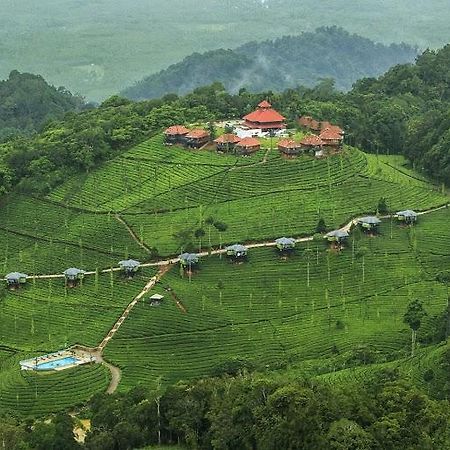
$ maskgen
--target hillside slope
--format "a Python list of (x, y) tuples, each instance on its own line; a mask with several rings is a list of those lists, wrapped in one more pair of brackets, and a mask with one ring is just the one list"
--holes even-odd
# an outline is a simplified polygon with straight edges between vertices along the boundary
[(220, 81), (230, 92), (236, 92), (241, 88), (257, 91), (273, 90), (280, 91), (301, 85), (306, 86), (313, 86), (322, 78), (334, 78), (338, 89), (346, 90), (350, 88), (353, 82), (363, 77), (376, 76), (386, 71), (391, 66), (412, 61), (416, 55), (415, 49), (405, 45), (395, 45), (385, 46), (356, 35), (352, 35), (342, 29), (334, 28), (321, 28), (312, 33), (304, 33), (299, 36), (287, 36), (273, 41), (251, 42), (232, 50), (221, 49), (201, 54), (196, 53), (160, 72), (146, 78), (125, 90), (123, 94), (132, 99), (158, 98), (168, 93), (185, 94), (198, 87)]
[(41, 76), (13, 71), (6, 80), (0, 81), (0, 141), (12, 134), (24, 134), (39, 130), (47, 120), (61, 119), (66, 112), (80, 110), (84, 103), (81, 97), (74, 96), (63, 88), (56, 88), (48, 84)]

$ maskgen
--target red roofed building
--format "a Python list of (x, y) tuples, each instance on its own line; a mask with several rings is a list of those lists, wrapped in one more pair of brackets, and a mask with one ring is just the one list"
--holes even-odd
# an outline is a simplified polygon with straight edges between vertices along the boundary
[(235, 149), (236, 147), (236, 152), (243, 155), (247, 155), (255, 152), (259, 150), (260, 150), (260, 143), (258, 139), (251, 137), (246, 137), (241, 140), (236, 144)]
[(164, 131), (165, 143), (170, 144), (181, 143), (184, 139), (185, 136), (189, 133), (189, 129), (181, 125), (176, 125), (168, 128)]
[(187, 147), (194, 148), (199, 148), (206, 144), (209, 141), (210, 137), (209, 133), (206, 130), (202, 129), (194, 129), (189, 132), (185, 137), (185, 143)]
[(311, 121), (314, 119), (310, 116), (301, 116), (298, 120), (299, 125), (303, 127), (303, 128), (310, 129)]
[(320, 133), (321, 129), (320, 122), (314, 119), (312, 119), (310, 123), (310, 127), (309, 127), (311, 131), (316, 133)]
[(286, 128), (285, 121), (286, 119), (282, 115), (272, 108), (272, 105), (268, 101), (264, 100), (259, 104), (257, 109), (243, 118), (247, 127), (255, 129), (260, 129), (265, 131), (277, 129), (282, 129)]
[(319, 137), (322, 141), (324, 146), (331, 147), (340, 148), (343, 143), (343, 137), (342, 130), (338, 127), (332, 127), (327, 128), (320, 133)]
[(289, 156), (296, 155), (300, 154), (301, 148), (301, 147), (299, 143), (292, 139), (283, 139), (278, 142), (278, 150), (282, 153)]
[(225, 134), (214, 140), (215, 145), (216, 144), (218, 152), (219, 151), (228, 151), (233, 150), (236, 144), (240, 142), (241, 139), (237, 136), (233, 134), (229, 133), (230, 134)]
[(300, 141), (300, 145), (306, 150), (314, 150), (319, 149), (323, 146), (323, 142), (321, 138), (318, 136), (314, 135), (310, 135), (305, 137)]

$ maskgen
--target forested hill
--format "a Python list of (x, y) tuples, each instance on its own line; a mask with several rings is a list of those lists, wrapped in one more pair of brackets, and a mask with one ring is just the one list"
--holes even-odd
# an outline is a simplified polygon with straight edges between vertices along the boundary
[(279, 39), (248, 43), (234, 50), (221, 49), (200, 54), (196, 53), (160, 72), (149, 76), (123, 92), (124, 95), (132, 99), (140, 99), (157, 98), (168, 93), (185, 94), (197, 87), (220, 80), (229, 92), (238, 92), (240, 88), (246, 88), (252, 91), (272, 90), (279, 91), (300, 85), (313, 86), (322, 78), (333, 78), (339, 90), (348, 90), (356, 80), (368, 76), (377, 76), (394, 65), (412, 61), (417, 53), (416, 49), (406, 45), (394, 45), (386, 46), (347, 32), (340, 27), (318, 28), (315, 32), (307, 32), (297, 36), (287, 36)]
[(60, 119), (66, 112), (80, 109), (84, 103), (83, 99), (73, 95), (63, 88), (56, 88), (50, 85), (40, 76), (16, 71), (12, 71), (8, 79), (0, 82), (0, 141), (9, 136), (17, 134), (26, 134), (40, 129), (45, 122), (51, 119)]

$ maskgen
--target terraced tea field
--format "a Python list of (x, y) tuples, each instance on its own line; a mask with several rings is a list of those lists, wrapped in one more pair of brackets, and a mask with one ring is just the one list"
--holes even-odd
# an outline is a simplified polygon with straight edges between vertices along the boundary
[[(398, 156), (376, 157), (348, 147), (340, 154), (319, 161), (307, 156), (285, 161), (277, 152), (265, 149), (248, 158), (164, 146), (160, 135), (129, 151), (87, 175), (73, 177), (44, 199), (17, 194), (0, 198), (0, 272), (21, 271), (30, 275), (59, 274), (71, 266), (98, 272), (117, 266), (119, 260), (130, 257), (146, 263), (177, 254), (182, 248), (202, 246), (206, 250), (230, 243), (272, 240), (283, 235), (313, 235), (320, 216), (331, 230), (362, 214), (375, 212), (380, 197), (386, 198), (390, 210), (406, 209), (427, 210), (448, 203), (448, 196), (406, 167)], [(292, 257), (283, 261), (272, 247), (251, 250), (248, 263), (236, 265), (217, 255), (203, 258), (191, 281), (180, 277), (178, 267), (172, 267), (153, 290), (166, 296), (161, 307), (152, 307), (147, 300), (135, 302), (104, 350), (104, 358), (123, 370), (119, 390), (161, 377), (164, 383), (206, 375), (233, 358), (244, 358), (259, 367), (288, 367), (329, 358), (335, 351), (345, 352), (360, 344), (369, 344), (384, 354), (407, 355), (410, 335), (402, 320), (407, 303), (415, 297), (422, 299), (430, 315), (440, 313), (447, 305), (447, 287), (435, 281), (437, 273), (450, 264), (449, 209), (445, 209), (421, 216), (415, 228), (403, 227), (388, 219), (382, 223), (381, 235), (373, 239), (355, 232), (347, 248), (341, 253), (329, 251), (322, 240), (300, 244)], [(62, 278), (32, 278), (24, 288), (12, 292), (0, 287), (0, 410), (36, 416), (78, 404), (110, 385), (110, 372), (101, 365), (73, 369), (56, 374), (24, 374), (19, 371), (18, 360), (78, 344), (95, 348), (106, 337), (125, 309), (156, 273), (155, 267), (142, 269), (133, 281), (126, 281), (116, 272), (89, 275), (77, 289), (66, 289)], [(220, 232), (207, 218), (226, 225)], [(193, 235), (200, 227), (205, 232), (201, 241)]]
[[(282, 261), (273, 248), (252, 250), (248, 264), (236, 265), (215, 255), (203, 260), (199, 271), (190, 282), (180, 277), (176, 268), (163, 280), (181, 300), (187, 311), (184, 315), (170, 299), (157, 311), (143, 304), (136, 308), (106, 351), (106, 357), (124, 369), (123, 389), (142, 380), (150, 381), (161, 375), (167, 382), (209, 374), (212, 370), (225, 362), (239, 357), (263, 365), (275, 367), (286, 362), (330, 357), (334, 348), (344, 352), (359, 344), (370, 344), (376, 349), (386, 354), (398, 351), (407, 351), (410, 335), (402, 320), (407, 304), (415, 297), (422, 299), (430, 315), (443, 311), (447, 303), (447, 289), (424, 274), (415, 250), (410, 246), (409, 229), (385, 222), (382, 228), (382, 235), (375, 238), (363, 237), (355, 241), (355, 249), (348, 248), (340, 253), (330, 252), (320, 243), (298, 248), (295, 256)], [(450, 216), (447, 210), (439, 215)], [(430, 221), (423, 217), (424, 226)], [(364, 257), (358, 255), (362, 251), (366, 253)]]

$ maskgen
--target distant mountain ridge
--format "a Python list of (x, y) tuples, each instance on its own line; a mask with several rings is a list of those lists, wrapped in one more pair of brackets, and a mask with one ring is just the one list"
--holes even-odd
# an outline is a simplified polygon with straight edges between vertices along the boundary
[(412, 62), (417, 55), (417, 49), (404, 44), (382, 45), (337, 27), (319, 28), (313, 32), (305, 32), (298, 36), (287, 36), (274, 40), (247, 43), (233, 50), (227, 49), (220, 49), (200, 54), (195, 53), (159, 72), (143, 79), (122, 92), (124, 96), (137, 100), (155, 98), (171, 93), (183, 95), (198, 87), (219, 81), (233, 94), (243, 87), (253, 92), (269, 90), (279, 91), (301, 85), (311, 87), (324, 78), (333, 78), (339, 90), (348, 90), (359, 78), (378, 76), (394, 65)]

